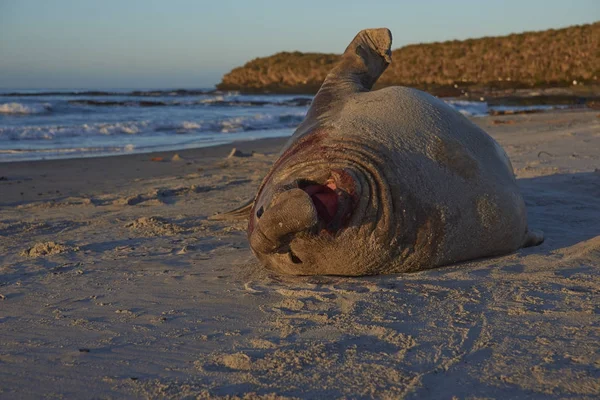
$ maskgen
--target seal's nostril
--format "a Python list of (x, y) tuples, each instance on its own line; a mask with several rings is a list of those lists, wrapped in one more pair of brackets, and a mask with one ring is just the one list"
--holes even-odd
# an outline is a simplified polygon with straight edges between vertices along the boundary
[(257, 218), (259, 218), (263, 215), (264, 211), (264, 207), (262, 205), (256, 213)]
[(298, 264), (302, 263), (302, 260), (295, 255), (292, 251), (289, 252), (291, 260), (294, 264)]

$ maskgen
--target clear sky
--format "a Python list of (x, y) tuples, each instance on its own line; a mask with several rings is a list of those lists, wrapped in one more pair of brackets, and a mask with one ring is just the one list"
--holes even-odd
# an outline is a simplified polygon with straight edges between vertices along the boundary
[(392, 30), (394, 41), (393, 48), (412, 43), (439, 41), (557, 28), (600, 20), (600, 0), (411, 0), (342, 0), (338, 1), (314, 0), (213, 0), (0, 0), (0, 88), (76, 88), (209, 87), (220, 81), (223, 74), (253, 58), (287, 50), (340, 53), (358, 30), (365, 28), (386, 26)]

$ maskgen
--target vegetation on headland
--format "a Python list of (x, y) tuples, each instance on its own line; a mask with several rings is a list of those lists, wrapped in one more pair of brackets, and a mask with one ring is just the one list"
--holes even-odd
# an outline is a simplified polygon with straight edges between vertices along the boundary
[[(597, 84), (600, 76), (600, 21), (592, 24), (535, 32), (529, 32), (505, 36), (410, 45), (394, 50), (392, 56), (393, 62), (378, 81), (377, 87), (400, 85), (416, 87), (450, 96), (461, 95), (456, 87), (521, 88), (566, 86), (574, 84)], [(284, 52), (267, 57), (255, 59), (227, 73), (217, 87), (221, 90), (239, 90), (244, 92), (297, 93), (315, 93), (328, 73), (340, 57), (335, 54)]]

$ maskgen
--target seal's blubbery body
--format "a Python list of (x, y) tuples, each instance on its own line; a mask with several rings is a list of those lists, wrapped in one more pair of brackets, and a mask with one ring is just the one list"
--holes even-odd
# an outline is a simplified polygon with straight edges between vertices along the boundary
[(517, 186), (510, 162), (504, 151), (490, 136), (442, 101), (421, 91), (402, 87), (391, 87), (375, 91), (368, 91), (390, 62), (391, 35), (387, 29), (362, 30), (346, 50), (339, 65), (329, 74), (314, 100), (306, 118), (283, 149), (282, 153), (261, 185), (251, 210), (248, 232), (251, 248), (261, 262), (270, 269), (291, 274), (361, 275), (415, 271), (480, 257), (504, 254), (542, 241), (541, 235), (528, 232), (525, 206)]

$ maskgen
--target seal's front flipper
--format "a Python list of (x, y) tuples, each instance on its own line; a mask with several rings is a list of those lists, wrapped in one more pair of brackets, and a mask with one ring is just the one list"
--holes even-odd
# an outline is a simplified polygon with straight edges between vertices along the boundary
[(247, 201), (239, 207), (233, 210), (223, 213), (213, 215), (207, 219), (215, 221), (234, 220), (238, 220), (249, 219), (250, 214), (254, 204), (254, 198)]
[(528, 230), (526, 234), (525, 240), (522, 247), (529, 247), (536, 246), (540, 244), (544, 241), (544, 236), (542, 232), (538, 231)]

